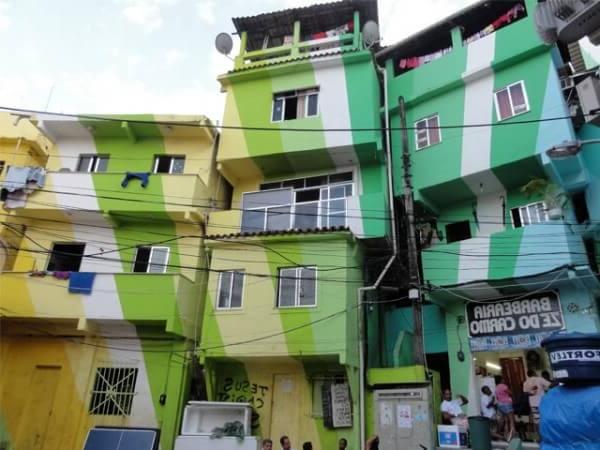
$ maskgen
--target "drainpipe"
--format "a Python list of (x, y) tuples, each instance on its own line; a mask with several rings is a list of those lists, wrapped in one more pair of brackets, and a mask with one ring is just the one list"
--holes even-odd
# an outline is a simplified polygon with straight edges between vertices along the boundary
[(365, 400), (365, 356), (364, 321), (364, 310), (363, 299), (366, 292), (376, 290), (396, 258), (397, 258), (397, 239), (396, 218), (394, 208), (393, 176), (390, 139), (388, 97), (387, 86), (387, 71), (383, 68), (379, 67), (375, 61), (375, 67), (383, 75), (384, 103), (384, 120), (385, 124), (384, 137), (384, 142), (388, 180), (388, 200), (389, 204), (393, 254), (387, 262), (382, 271), (373, 285), (358, 288), (357, 296), (358, 306), (359, 361), (359, 386), (360, 428), (360, 448), (364, 447), (366, 439)]

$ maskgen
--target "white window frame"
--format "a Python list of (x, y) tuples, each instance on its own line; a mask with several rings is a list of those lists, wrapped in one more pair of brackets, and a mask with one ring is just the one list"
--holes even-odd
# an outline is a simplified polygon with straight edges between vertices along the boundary
[[(318, 271), (317, 266), (301, 266), (297, 267), (281, 267), (278, 272), (279, 277), (276, 308), (280, 309), (311, 308), (316, 308), (318, 305)], [(313, 270), (315, 275), (314, 278), (314, 304), (310, 305), (300, 305), (299, 302), (300, 297), (299, 292), (300, 284), (302, 280), (300, 274), (302, 270)], [(280, 298), (282, 290), (282, 281), (281, 272), (284, 270), (295, 270), (294, 305), (292, 306), (280, 306)]]
[[(166, 246), (148, 246), (142, 245), (141, 247), (150, 247), (150, 252), (147, 263), (146, 272), (134, 272), (135, 266), (137, 262), (137, 256), (139, 251), (139, 246), (136, 250), (136, 254), (132, 266), (132, 272), (135, 273), (162, 274), (166, 273), (169, 264), (170, 254), (170, 247)], [(163, 266), (163, 272), (150, 272), (150, 268), (153, 264), (152, 261), (152, 257), (154, 253), (155, 249), (166, 249), (166, 260)]]
[[(270, 119), (272, 123), (280, 123), (286, 121), (285, 117), (287, 98), (298, 98), (302, 96), (305, 97), (303, 116), (288, 120), (297, 120), (307, 118), (318, 117), (320, 113), (320, 104), (319, 100), (320, 88), (317, 86), (309, 88), (295, 90), (295, 95), (291, 95), (281, 96), (281, 94), (275, 93), (273, 94), (271, 114)], [(309, 115), (308, 112), (308, 98), (313, 95), (317, 95), (317, 110), (315, 114)], [(283, 99), (281, 119), (277, 120), (272, 119), (275, 108), (275, 103), (277, 99)]]
[[(534, 202), (524, 205), (511, 208), (511, 218), (512, 224), (514, 229), (526, 227), (532, 225), (541, 224), (545, 223), (549, 221), (547, 205), (542, 201), (537, 201), (539, 202)], [(543, 206), (542, 210), (544, 211), (544, 220), (540, 221), (540, 220), (533, 222), (530, 220), (529, 212), (529, 208), (533, 206), (537, 206), (541, 204)], [(518, 210), (521, 223), (521, 227), (515, 227), (514, 219), (512, 216), (512, 210)], [(523, 210), (527, 213), (528, 221), (527, 225), (524, 222)], [(539, 211), (539, 208), (536, 208), (536, 211)]]
[[(495, 91), (494, 94), (494, 102), (497, 120), (498, 121), (503, 121), (519, 115), (524, 114), (530, 111), (530, 106), (526, 89), (524, 80), (520, 80)], [(523, 94), (523, 98), (525, 102), (525, 108), (523, 111), (515, 112), (515, 110), (511, 93), (510, 88), (517, 85), (520, 85)], [(503, 91), (507, 91), (511, 112), (510, 116), (501, 119), (500, 107), (498, 101), (498, 94)]]
[[(168, 174), (173, 174), (173, 168), (175, 160), (176, 159), (183, 159), (184, 163), (184, 168), (185, 166), (185, 155), (155, 155), (154, 160), (153, 170), (153, 174), (159, 174), (161, 173), (157, 172), (159, 161), (160, 158), (166, 157), (170, 158), (169, 170)], [(177, 175), (183, 174), (186, 172), (181, 172), (183, 173), (177, 173)]]
[[(356, 195), (357, 190), (354, 171), (347, 171), (352, 173), (352, 180), (335, 182), (317, 186), (306, 187), (298, 188), (288, 187), (292, 192), (292, 204), (286, 204), (268, 205), (268, 207), (248, 208), (243, 208), (248, 211), (265, 211), (262, 229), (255, 232), (267, 231), (268, 211), (275, 208), (290, 207), (290, 222), (287, 229), (293, 229), (295, 224), (296, 210), (297, 205), (303, 205), (318, 202), (316, 217), (317, 215), (317, 221), (316, 228), (330, 227), (329, 220), (330, 214), (324, 215), (325, 205), (331, 201), (330, 192), (333, 187), (351, 185), (351, 195), (332, 200), (344, 200), (344, 210), (342, 214), (331, 214), (331, 216), (344, 215), (344, 226), (348, 225), (348, 219), (347, 215), (348, 209), (347, 199), (352, 196)], [(300, 202), (295, 201), (297, 192), (319, 189), (319, 200)], [(322, 199), (321, 197), (323, 190), (327, 190), (327, 199)], [(266, 191), (252, 191), (250, 192), (244, 192), (243, 195), (257, 193)], [(323, 176), (332, 176), (337, 173), (323, 174)], [(345, 170), (339, 173), (346, 173)], [(288, 180), (281, 180), (282, 183)], [(303, 177), (305, 179), (312, 177)], [(287, 189), (282, 187), (280, 189)]]
[[(101, 159), (109, 160), (109, 155), (103, 154), (80, 154), (77, 162), (77, 166), (78, 172), (83, 173), (103, 173), (98, 171), (98, 166)], [(84, 171), (79, 170), (79, 167), (83, 158), (90, 158), (87, 169)]]
[[(415, 131), (415, 144), (416, 150), (420, 150), (442, 143), (442, 134), (440, 126), (440, 122), (439, 113), (433, 114), (418, 120), (414, 123)], [(432, 129), (429, 125), (429, 121), (434, 118), (438, 119), (437, 120), (438, 127), (436, 130), (438, 133), (439, 141), (434, 143), (431, 142), (431, 133)], [(427, 144), (420, 146), (418, 133), (419, 134), (418, 123), (425, 122), (425, 130), (427, 134)]]
[[(221, 311), (235, 310), (239, 310), (243, 309), (243, 302), (245, 291), (246, 284), (246, 280), (245, 271), (242, 269), (236, 269), (232, 270), (229, 270), (219, 273), (217, 294), (216, 299), (215, 309)], [(219, 302), (221, 293), (223, 274), (226, 273), (232, 273), (229, 289), (228, 306), (219, 306)], [(240, 302), (240, 307), (231, 307), (231, 302), (233, 294), (233, 284), (236, 273), (242, 276), (242, 286)]]

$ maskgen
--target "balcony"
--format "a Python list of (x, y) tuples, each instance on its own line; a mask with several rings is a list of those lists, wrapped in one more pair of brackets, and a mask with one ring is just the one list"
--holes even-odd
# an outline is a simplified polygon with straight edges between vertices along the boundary
[(492, 297), (498, 294), (498, 286), (511, 285), (516, 293), (523, 289), (520, 284), (550, 283), (568, 280), (568, 274), (560, 272), (569, 267), (579, 271), (590, 272), (585, 248), (580, 232), (579, 226), (570, 225), (561, 219), (544, 223), (539, 223), (448, 244), (437, 244), (423, 251), (422, 255), (424, 282), (430, 284), (436, 294), (432, 297), (457, 302), (461, 297), (449, 293), (437, 287), (450, 287), (454, 290), (459, 290), (462, 285), (481, 285), (474, 290), (465, 289), (463, 295), (478, 297)]
[(69, 280), (58, 279), (49, 274), (43, 277), (21, 272), (5, 272), (0, 275), (0, 292), (2, 292), (2, 310), (3, 320), (12, 319), (63, 323), (74, 322), (78, 331), (93, 331), (95, 325), (125, 320), (133, 324), (161, 327), (167, 332), (179, 335), (189, 336), (193, 335), (193, 319), (199, 297), (196, 293), (196, 284), (182, 274), (97, 273), (90, 295), (69, 293)]
[(233, 23), (241, 39), (240, 52), (235, 59), (234, 71), (242, 70), (304, 58), (308, 58), (361, 49), (361, 25), (370, 20), (378, 22), (377, 13), (377, 5), (375, 1), (362, 1), (360, 2), (338, 2), (334, 4), (322, 4), (299, 8), (295, 8), (249, 17), (234, 18)]
[[(252, 234), (272, 231), (301, 230), (316, 229), (334, 227), (347, 227), (359, 238), (371, 238), (384, 237), (389, 230), (386, 213), (385, 198), (382, 193), (351, 196), (333, 200), (291, 204), (260, 208), (243, 208), (225, 211), (212, 212), (208, 223), (207, 236), (214, 236), (244, 233)], [(360, 207), (364, 204), (369, 205), (368, 209), (363, 213)]]
[(200, 221), (209, 197), (208, 190), (201, 178), (194, 174), (150, 174), (146, 188), (142, 186), (141, 180), (133, 179), (123, 188), (121, 184), (125, 177), (125, 173), (90, 173), (68, 172), (48, 172), (44, 188), (29, 195), (25, 206), (21, 211), (29, 216), (63, 216), (67, 212), (72, 215), (92, 212), (110, 216), (118, 221), (120, 216), (125, 220), (128, 216), (143, 217), (155, 217), (164, 214), (174, 220)]

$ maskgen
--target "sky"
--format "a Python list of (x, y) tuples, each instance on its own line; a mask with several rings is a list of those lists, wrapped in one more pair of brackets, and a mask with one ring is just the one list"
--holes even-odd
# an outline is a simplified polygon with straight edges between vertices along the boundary
[[(231, 68), (233, 63), (214, 49), (214, 38), (220, 32), (233, 32), (232, 18), (316, 3), (320, 0), (4, 0), (0, 0), (0, 106), (68, 113), (97, 113), (205, 114), (214, 120), (221, 120), (224, 101), (216, 77)], [(385, 45), (398, 41), (470, 4), (476, 0), (379, 0), (380, 33)]]

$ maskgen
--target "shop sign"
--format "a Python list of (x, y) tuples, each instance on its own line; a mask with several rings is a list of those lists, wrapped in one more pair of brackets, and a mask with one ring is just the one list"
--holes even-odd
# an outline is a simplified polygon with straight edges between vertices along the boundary
[(471, 302), (467, 304), (466, 308), (469, 336), (475, 338), (518, 335), (522, 335), (529, 339), (527, 336), (542, 334), (546, 335), (550, 333), (564, 328), (564, 322), (557, 292), (545, 292), (515, 299), (509, 299), (492, 303), (479, 303)]
[(334, 428), (352, 427), (352, 408), (348, 383), (343, 383), (341, 384), (332, 384), (331, 389), (332, 424)]
[(582, 363), (586, 362), (600, 362), (600, 349), (593, 349), (575, 349), (561, 350), (551, 351), (549, 354), (550, 360), (552, 364), (558, 363), (571, 362), (578, 362)]

